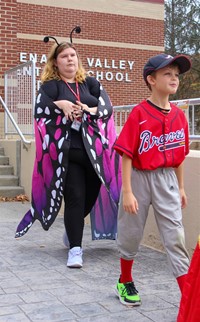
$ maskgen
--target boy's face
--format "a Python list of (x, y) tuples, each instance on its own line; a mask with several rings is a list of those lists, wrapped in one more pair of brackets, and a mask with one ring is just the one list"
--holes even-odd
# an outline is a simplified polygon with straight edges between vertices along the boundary
[(158, 91), (166, 95), (175, 94), (178, 88), (179, 84), (179, 70), (178, 66), (174, 66), (170, 65), (168, 66), (163, 68), (155, 72), (147, 77), (148, 83), (150, 84), (152, 92), (153, 91)]

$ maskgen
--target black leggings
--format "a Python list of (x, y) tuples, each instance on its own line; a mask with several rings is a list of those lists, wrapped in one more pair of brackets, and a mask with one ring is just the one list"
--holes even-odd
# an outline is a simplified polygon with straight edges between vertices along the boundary
[(98, 195), (101, 186), (101, 182), (96, 173), (84, 149), (70, 149), (69, 154), (69, 165), (66, 178), (66, 182), (64, 192), (65, 209), (64, 210), (64, 221), (65, 227), (69, 240), (70, 248), (77, 246), (81, 247), (82, 243), (83, 232), (84, 224), (84, 219), (89, 213), (94, 205)]

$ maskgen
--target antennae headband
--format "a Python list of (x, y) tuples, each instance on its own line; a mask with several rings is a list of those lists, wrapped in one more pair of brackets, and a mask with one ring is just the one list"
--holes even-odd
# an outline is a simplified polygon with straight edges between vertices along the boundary
[[(52, 39), (56, 42), (57, 46), (55, 49), (54, 58), (56, 58), (57, 50), (62, 43), (58, 43), (57, 39), (55, 37), (51, 36), (45, 36), (43, 40), (45, 43), (49, 42), (50, 38)], [(78, 33), (78, 35), (81, 31), (81, 30), (80, 26), (77, 26), (73, 28), (70, 33), (70, 42), (72, 45), (72, 36), (73, 32)]]

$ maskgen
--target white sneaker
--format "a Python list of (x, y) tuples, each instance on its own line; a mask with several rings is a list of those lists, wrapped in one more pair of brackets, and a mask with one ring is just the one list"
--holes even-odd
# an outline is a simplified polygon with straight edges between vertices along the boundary
[(83, 264), (82, 255), (82, 248), (80, 247), (73, 247), (73, 248), (69, 250), (68, 256), (67, 267), (81, 268)]
[(68, 248), (70, 247), (68, 236), (66, 232), (66, 230), (63, 235), (63, 243), (67, 249)]

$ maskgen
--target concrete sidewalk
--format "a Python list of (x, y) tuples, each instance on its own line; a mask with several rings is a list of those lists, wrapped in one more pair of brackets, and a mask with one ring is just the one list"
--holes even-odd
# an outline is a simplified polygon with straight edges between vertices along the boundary
[(176, 282), (168, 268), (166, 260), (166, 255), (146, 247), (142, 246), (134, 264), (134, 276), (136, 286), (140, 293), (142, 303), (141, 307), (128, 308), (120, 303), (115, 293), (115, 285), (119, 277), (119, 260), (115, 241), (92, 241), (89, 224), (85, 226), (83, 243), (84, 257), (83, 269), (71, 269), (66, 267), (67, 250), (62, 243), (62, 237), (64, 228), (62, 215), (58, 216), (55, 222), (48, 232), (44, 231), (38, 221), (34, 223), (29, 232), (18, 240), (14, 238), (16, 227), (25, 213), (30, 207), (30, 203), (12, 202), (0, 202), (0, 322), (20, 322), (37, 321), (48, 322), (73, 322), (77, 321), (86, 322), (92, 321), (97, 322), (116, 322), (120, 321), (147, 322), (151, 321), (158, 322), (175, 322), (177, 317), (180, 298), (180, 293)]

